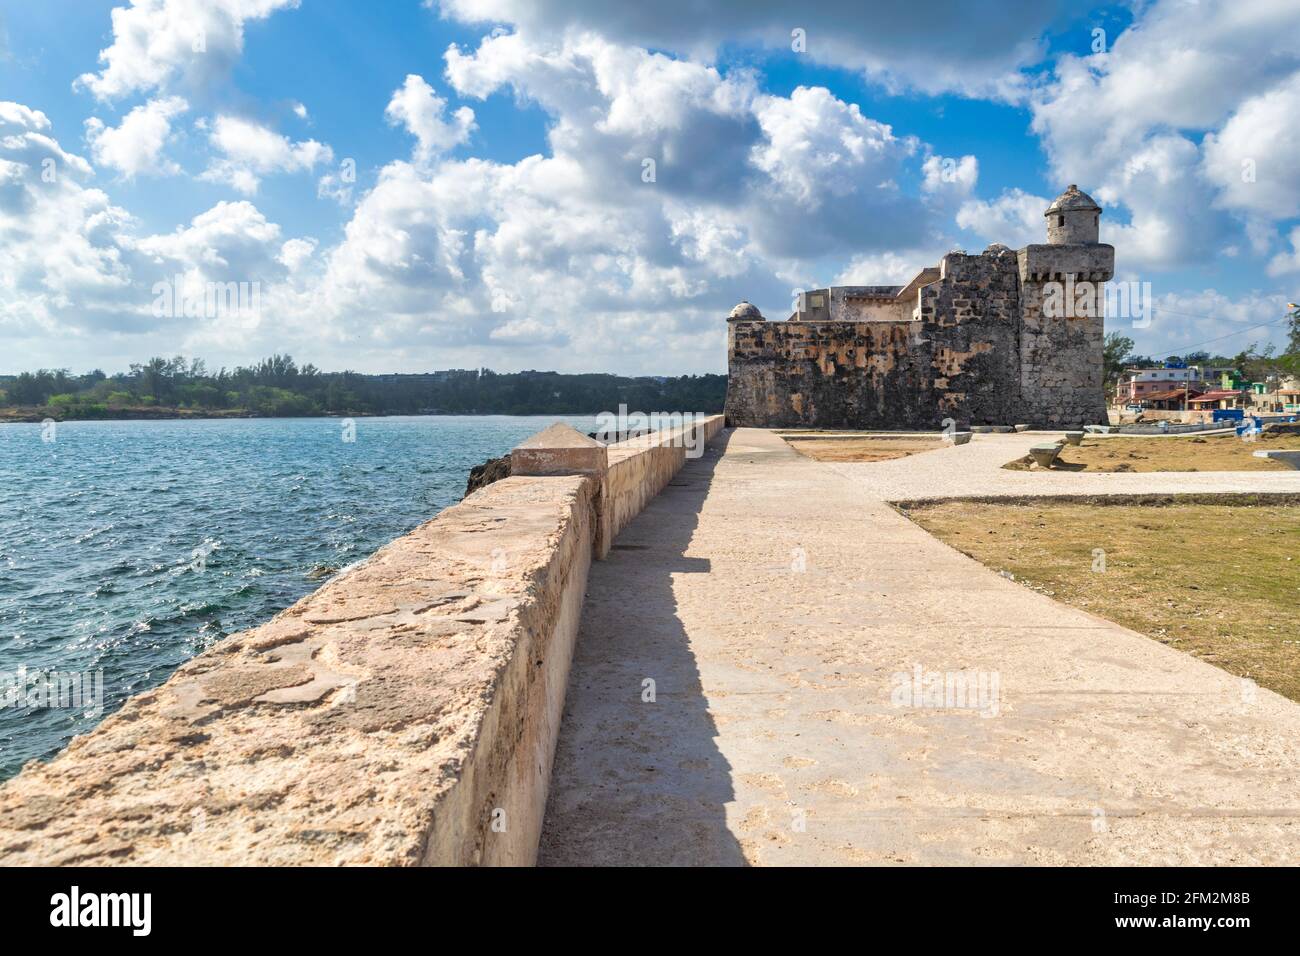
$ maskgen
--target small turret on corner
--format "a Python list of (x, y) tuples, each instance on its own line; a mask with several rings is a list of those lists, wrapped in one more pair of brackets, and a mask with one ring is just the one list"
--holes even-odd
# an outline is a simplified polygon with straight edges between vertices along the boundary
[(728, 317), (728, 321), (765, 321), (764, 317), (758, 308), (746, 300), (743, 300), (735, 306)]
[(1095, 244), (1099, 242), (1099, 220), (1101, 208), (1090, 196), (1079, 190), (1078, 185), (1072, 184), (1045, 211), (1047, 222), (1047, 242), (1052, 245), (1071, 244)]

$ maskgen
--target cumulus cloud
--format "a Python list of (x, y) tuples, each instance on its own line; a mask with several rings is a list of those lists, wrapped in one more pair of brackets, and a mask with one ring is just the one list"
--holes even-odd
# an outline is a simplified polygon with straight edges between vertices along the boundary
[[(885, 252), (855, 257), (832, 280), (831, 285), (905, 285), (918, 275), (922, 269), (935, 266), (950, 249), (937, 245), (924, 248)], [(819, 287), (826, 283), (809, 283), (808, 288)]]
[[(733, 74), (585, 34), (552, 42), (499, 34), (484, 39), (475, 52), (448, 49), (446, 78), (461, 96), (485, 97), (505, 87), (547, 112), (549, 152), (510, 163), (448, 158), (444, 150), (467, 126), (447, 134), (446, 105), (419, 76), (408, 78), (387, 113), (410, 128), (418, 143), (413, 161), (389, 163), (374, 188), (360, 197), (342, 243), (325, 253), (318, 314), (332, 317), (320, 333), (377, 347), (396, 341), (436, 340), (444, 354), (484, 354), (528, 346), (530, 359), (560, 367), (715, 368), (728, 309), (743, 296), (779, 312), (789, 300), (791, 276), (808, 274), (852, 250), (890, 245), (901, 235), (926, 239), (943, 229), (927, 204), (899, 189), (906, 170), (918, 171), (920, 145), (821, 88), (798, 88), (785, 98), (759, 93), (753, 75)], [(579, 356), (564, 347), (580, 337), (587, 345)], [(961, 168), (967, 182), (975, 174), (973, 157)]]
[[(12, 102), (0, 102), (0, 250), (0, 328), (23, 335), (69, 331), (67, 310), (76, 303), (89, 311), (114, 308), (130, 288), (129, 247), (119, 238), (131, 219), (127, 212), (111, 203), (107, 194), (88, 185), (93, 170), (85, 159), (64, 150), (53, 136), (50, 121), (43, 112)], [(93, 315), (81, 314), (79, 321), (93, 321)]]
[(47, 116), (20, 104), (0, 102), (0, 325), (0, 336), (34, 364), (68, 364), (68, 356), (83, 354), (86, 361), (102, 362), (111, 342), (122, 344), (124, 362), (148, 351), (176, 351), (222, 342), (226, 347), (261, 347), (251, 325), (225, 313), (182, 318), (157, 311), (157, 288), (179, 282), (182, 293), (202, 299), (204, 282), (248, 282), (264, 290), (264, 314), (277, 314), (277, 327), (264, 344), (275, 348), (277, 335), (308, 328), (311, 317), (305, 304), (312, 280), (309, 267), (315, 240), (283, 237), (281, 230), (249, 202), (220, 203), (170, 233), (140, 236), (139, 223), (90, 183), (93, 173), (89, 163), (59, 146)]
[(256, 194), (262, 176), (275, 173), (311, 172), (317, 165), (332, 162), (333, 153), (330, 147), (313, 140), (292, 143), (288, 138), (256, 122), (238, 117), (223, 115), (217, 117), (210, 131), (210, 144), (223, 155), (213, 162), (200, 178), (210, 181), (224, 183), (246, 195)]
[(1029, 244), (1046, 242), (1046, 230), (1044, 214), (1051, 201), (1016, 188), (1005, 191), (994, 200), (971, 199), (963, 203), (957, 213), (956, 220), (959, 227), (972, 233), (989, 243), (998, 242), (1013, 248), (1019, 248)]
[(110, 127), (94, 116), (85, 121), (87, 139), (95, 163), (116, 170), (127, 180), (140, 175), (175, 175), (181, 168), (163, 155), (163, 149), (170, 137), (172, 119), (189, 108), (184, 98), (172, 96), (152, 100), (131, 110), (117, 127)]
[[(1108, 208), (1102, 229), (1128, 262), (1147, 268), (1182, 268), (1204, 264), (1222, 250), (1261, 240), (1260, 218), (1282, 218), (1300, 212), (1300, 173), (1290, 159), (1298, 142), (1289, 119), (1300, 102), (1300, 8), (1287, 0), (1258, 0), (1245, 9), (1231, 0), (1211, 0), (1193, 5), (1175, 0), (1140, 7), (1133, 25), (1119, 35), (1108, 51), (1085, 57), (1063, 55), (1032, 100), (1033, 128), (1041, 137), (1057, 181), (1079, 183)], [(1243, 177), (1246, 160), (1254, 160), (1249, 176)]]
[(466, 23), (509, 23), (530, 37), (551, 38), (590, 31), (625, 45), (674, 51), (698, 59), (709, 59), (722, 43), (749, 43), (777, 50), (792, 51), (801, 32), (803, 54), (818, 62), (860, 71), (893, 87), (906, 86), (932, 93), (946, 91), (1014, 98), (1022, 94), (1023, 82), (1018, 69), (1041, 60), (1045, 30), (1065, 13), (1088, 10), (1088, 4), (1063, 0), (964, 0), (941, 0), (928, 4), (923, 16), (909, 0), (833, 0), (816, 3), (755, 3), (750, 0), (721, 0), (702, 5), (694, 0), (664, 0), (654, 3), (612, 3), (607, 0), (440, 0), (443, 13)]
[(1204, 165), (1207, 179), (1221, 189), (1218, 201), (1223, 207), (1256, 213), (1273, 219), (1300, 215), (1300, 165), (1295, 161), (1300, 152), (1300, 130), (1295, 119), (1300, 115), (1300, 70), (1282, 82), (1258, 95), (1246, 98), (1219, 131), (1209, 134), (1204, 142)]
[(1141, 329), (1130, 329), (1118, 323), (1116, 328), (1135, 340), (1135, 353), (1161, 357), (1203, 349), (1212, 353), (1234, 355), (1252, 344), (1281, 343), (1284, 339), (1281, 321), (1288, 312), (1284, 294), (1253, 291), (1234, 296), (1212, 289), (1184, 292), (1162, 292), (1157, 283), (1155, 305), (1149, 326)]
[(974, 189), (978, 180), (978, 161), (974, 155), (965, 155), (959, 158), (942, 156), (935, 154), (926, 158), (922, 166), (923, 177), (922, 188), (928, 194), (959, 198), (969, 195)]
[(467, 141), (475, 126), (473, 110), (467, 107), (458, 108), (448, 120), (444, 118), (446, 103), (420, 75), (409, 74), (402, 87), (395, 91), (384, 113), (390, 123), (403, 125), (417, 140), (416, 154), (417, 161), (426, 162)]
[(114, 8), (111, 15), (113, 42), (99, 53), (100, 72), (82, 74), (76, 82), (102, 100), (115, 99), (133, 93), (169, 88), (178, 80), (198, 90), (227, 73), (243, 49), (245, 23), (266, 18), (279, 9), (297, 7), (299, 0), (131, 0), (131, 5)]
[(1289, 236), (1290, 249), (1278, 252), (1269, 262), (1267, 271), (1270, 276), (1279, 276), (1300, 273), (1300, 226), (1291, 230)]

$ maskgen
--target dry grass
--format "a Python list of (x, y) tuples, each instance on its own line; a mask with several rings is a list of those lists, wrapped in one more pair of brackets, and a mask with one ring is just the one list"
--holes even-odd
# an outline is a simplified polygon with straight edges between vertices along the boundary
[(782, 435), (784, 439), (799, 453), (819, 461), (836, 462), (874, 462), (906, 457), (913, 454), (937, 449), (943, 445), (942, 439), (926, 438), (861, 437), (833, 438), (805, 438), (794, 435)]
[[(912, 508), (908, 516), (940, 539), (994, 569), (1007, 571), (1023, 584), (1159, 640), (1300, 702), (1300, 629), (1297, 625), (1297, 607), (1300, 603), (1300, 505), (1292, 497), (1287, 504), (1239, 505), (1180, 503), (1165, 506), (1052, 502), (997, 504), (973, 502), (949, 502)], [(1104, 551), (1104, 571), (1094, 571), (1095, 549)]]
[[(1300, 435), (1261, 436), (1254, 441), (1245, 441), (1233, 435), (1186, 437), (1085, 438), (1079, 446), (1066, 445), (1051, 470), (1105, 472), (1165, 472), (1289, 470), (1288, 466), (1270, 459), (1255, 458), (1252, 453), (1258, 450), (1300, 450)], [(1026, 456), (1002, 466), (1011, 470), (1029, 470), (1030, 458)]]

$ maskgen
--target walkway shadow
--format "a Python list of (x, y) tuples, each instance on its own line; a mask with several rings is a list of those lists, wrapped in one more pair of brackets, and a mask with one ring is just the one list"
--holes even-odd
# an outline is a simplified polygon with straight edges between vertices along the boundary
[(620, 533), (608, 557), (592, 566), (559, 737), (539, 855), (539, 865), (744, 865), (741, 847), (726, 826), (725, 804), (734, 799), (730, 766), (716, 745), (717, 728), (707, 709), (699, 669), (678, 613), (673, 576), (710, 572), (709, 558), (686, 555), (717, 465), (733, 432), (726, 431), (699, 458), (688, 462), (667, 487)]

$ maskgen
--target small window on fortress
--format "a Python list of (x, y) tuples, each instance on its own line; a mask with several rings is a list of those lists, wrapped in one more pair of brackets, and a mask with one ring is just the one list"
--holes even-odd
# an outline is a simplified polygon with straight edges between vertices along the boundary
[(1058, 219), (1058, 227), (1064, 227), (1064, 216), (1059, 214)]

